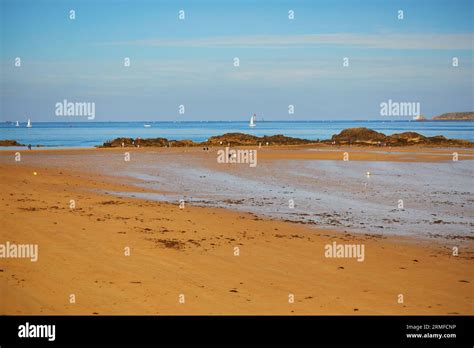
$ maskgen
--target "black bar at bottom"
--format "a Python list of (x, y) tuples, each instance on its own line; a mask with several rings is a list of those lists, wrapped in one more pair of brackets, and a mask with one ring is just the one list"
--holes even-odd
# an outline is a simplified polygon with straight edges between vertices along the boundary
[[(421, 345), (472, 346), (474, 339), (473, 316), (306, 316), (185, 316), (156, 316), (152, 317), (138, 316), (1, 316), (0, 320), (0, 344), (2, 348), (19, 345), (92, 344), (216, 344), (243, 343), (274, 344), (362, 344)], [(55, 325), (53, 341), (51, 326), (48, 337), (47, 328), (41, 325)], [(41, 334), (47, 337), (20, 337)]]

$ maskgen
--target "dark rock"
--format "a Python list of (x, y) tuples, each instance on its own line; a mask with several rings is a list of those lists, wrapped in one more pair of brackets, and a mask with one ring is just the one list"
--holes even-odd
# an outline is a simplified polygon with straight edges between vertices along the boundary
[(346, 129), (337, 134), (332, 136), (331, 140), (322, 141), (325, 143), (335, 143), (339, 145), (349, 144), (360, 145), (395, 146), (422, 145), (434, 146), (452, 146), (473, 147), (474, 143), (466, 140), (458, 139), (448, 139), (441, 135), (431, 137), (427, 137), (415, 132), (407, 132), (394, 134), (387, 136), (383, 134), (367, 128), (362, 127), (358, 128), (352, 128)]
[(337, 135), (333, 135), (331, 140), (340, 143), (355, 143), (360, 142), (371, 143), (375, 143), (379, 141), (383, 141), (386, 137), (383, 133), (380, 133), (370, 129), (363, 127), (359, 127), (357, 128), (351, 128), (345, 129), (338, 134)]
[(0, 146), (26, 146), (26, 145), (18, 143), (17, 141), (13, 140), (0, 140)]

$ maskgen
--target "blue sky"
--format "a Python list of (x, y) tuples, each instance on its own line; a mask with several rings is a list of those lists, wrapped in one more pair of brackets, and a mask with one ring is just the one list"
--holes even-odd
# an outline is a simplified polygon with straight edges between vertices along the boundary
[[(1, 45), (0, 50), (1, 120), (22, 120), (29, 117), (36, 121), (56, 121), (55, 104), (63, 100), (96, 103), (96, 121), (121, 120), (247, 120), (253, 112), (265, 120), (360, 119), (380, 119), (380, 103), (386, 101), (421, 102), (421, 113), (430, 116), (452, 111), (473, 111), (473, 2), (469, 0), (413, 0), (241, 1), (160, 1), (142, 0), (114, 1), (1, 0)], [(185, 10), (186, 20), (178, 20), (178, 10)], [(131, 57), (131, 67), (123, 67), (124, 57)], [(452, 67), (452, 57), (459, 57), (459, 67)], [(69, 20), (70, 9), (76, 10), (76, 20)], [(397, 10), (404, 10), (404, 20), (397, 19)], [(240, 67), (233, 67), (233, 57), (240, 58)], [(15, 57), (21, 57), (21, 67), (14, 67)], [(349, 57), (349, 67), (342, 67), (343, 57)], [(294, 20), (287, 19), (289, 9), (295, 12)], [(177, 107), (185, 105), (185, 114), (179, 114)], [(294, 105), (295, 114), (288, 114), (289, 104)]]

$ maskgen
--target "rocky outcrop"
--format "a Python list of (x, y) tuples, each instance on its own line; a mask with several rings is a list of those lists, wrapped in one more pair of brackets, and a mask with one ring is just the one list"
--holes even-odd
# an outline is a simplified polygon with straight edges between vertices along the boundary
[(165, 138), (151, 138), (147, 139), (119, 138), (104, 143), (101, 147), (137, 147), (138, 144), (141, 147), (182, 147), (205, 146), (258, 146), (259, 144), (266, 145), (304, 145), (308, 144), (347, 145), (382, 146), (407, 146), (414, 145), (453, 146), (474, 147), (474, 143), (466, 140), (448, 139), (443, 136), (426, 137), (416, 132), (407, 132), (390, 135), (388, 136), (382, 133), (363, 127), (353, 128), (345, 129), (328, 140), (318, 141), (289, 137), (283, 135), (265, 136), (260, 137), (252, 135), (240, 133), (227, 133), (223, 135), (210, 137), (207, 141), (201, 142), (195, 142), (191, 140), (169, 140)]
[(318, 142), (315, 141), (304, 139), (289, 137), (282, 135), (265, 136), (261, 137), (240, 133), (227, 133), (221, 136), (216, 136), (210, 137), (207, 141), (202, 144), (207, 145), (225, 145), (229, 144), (233, 146), (239, 145), (242, 146), (249, 145), (249, 146), (261, 144), (265, 146), (268, 142), (268, 145), (299, 145), (313, 143)]
[(403, 133), (397, 133), (386, 137), (383, 141), (389, 144), (397, 145), (406, 145), (413, 144), (422, 143), (426, 142), (428, 138), (418, 133), (414, 132), (405, 132)]
[(136, 147), (139, 145), (142, 147), (176, 147), (195, 146), (200, 144), (196, 143), (191, 140), (169, 140), (165, 138), (151, 138), (143, 139), (135, 138), (137, 139), (129, 138), (117, 138), (113, 140), (105, 142), (101, 147), (107, 148), (112, 147)]
[(207, 141), (201, 142), (195, 142), (191, 140), (169, 140), (165, 138), (151, 138), (145, 139), (121, 138), (117, 138), (111, 141), (105, 142), (101, 147), (123, 147), (135, 147), (138, 145), (146, 147), (152, 146), (157, 147), (181, 147), (204, 146), (217, 146), (230, 144), (232, 146), (255, 146), (260, 144), (265, 145), (268, 143), (268, 145), (298, 145), (318, 142), (305, 139), (287, 137), (283, 135), (266, 136), (260, 137), (242, 133), (227, 133), (223, 135), (210, 137)]
[(21, 144), (14, 140), (0, 140), (0, 146), (26, 146), (23, 144)]
[(433, 120), (441, 121), (444, 120), (474, 120), (474, 112), (470, 111), (472, 112), (457, 112), (445, 113), (441, 115), (433, 117)]
[(357, 128), (351, 128), (345, 129), (338, 134), (332, 136), (331, 140), (340, 143), (357, 143), (361, 142), (369, 144), (374, 143), (385, 140), (386, 136), (382, 133), (363, 127), (359, 127)]
[(454, 146), (473, 147), (474, 143), (466, 140), (454, 139), (448, 139), (440, 135), (431, 137), (427, 137), (415, 132), (407, 132), (394, 134), (387, 136), (385, 134), (366, 128), (360, 127), (362, 128), (351, 128), (343, 130), (338, 135), (333, 135), (331, 141), (323, 141), (327, 143), (334, 143), (340, 145), (348, 144), (361, 145), (394, 146), (424, 145), (449, 146)]

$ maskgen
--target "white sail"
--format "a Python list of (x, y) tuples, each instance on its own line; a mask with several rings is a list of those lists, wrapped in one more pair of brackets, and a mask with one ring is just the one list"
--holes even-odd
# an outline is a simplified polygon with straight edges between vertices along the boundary
[(249, 126), (250, 127), (255, 127), (256, 125), (256, 116), (254, 113), (252, 117), (251, 115)]
[(28, 122), (26, 127), (29, 128), (33, 127), (32, 126), (31, 121), (32, 120), (28, 119)]
[(16, 121), (16, 127), (19, 127), (20, 126), (18, 121)]
[(426, 120), (424, 116), (420, 115), (416, 115), (415, 117), (414, 115), (412, 119), (415, 121), (424, 121)]

